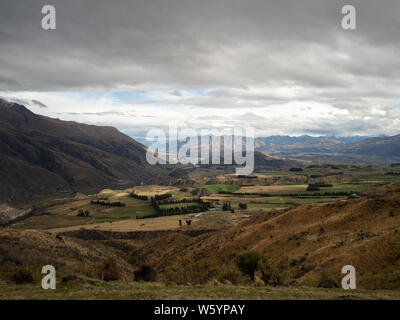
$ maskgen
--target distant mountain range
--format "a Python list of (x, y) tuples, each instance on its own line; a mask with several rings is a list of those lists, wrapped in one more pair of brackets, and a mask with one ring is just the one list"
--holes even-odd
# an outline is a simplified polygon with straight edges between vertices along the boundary
[(333, 161), (340, 162), (378, 164), (387, 165), (393, 162), (398, 162), (400, 159), (400, 135), (395, 136), (367, 137), (356, 136), (354, 137), (316, 137), (304, 136), (298, 137), (280, 136), (276, 136), (257, 138), (255, 144), (255, 150), (274, 156), (285, 157), (308, 160)]
[(41, 195), (59, 192), (70, 192), (74, 191), (87, 192), (98, 191), (102, 188), (117, 188), (128, 187), (142, 182), (149, 183), (159, 183), (166, 180), (165, 176), (157, 174), (153, 167), (147, 163), (145, 156), (146, 147), (112, 127), (102, 127), (58, 120), (34, 114), (23, 106), (0, 99), (0, 202), (17, 203), (30, 200), (35, 195)]
[(299, 142), (316, 141), (325, 140), (323, 139), (335, 140), (347, 143), (357, 142), (369, 138), (365, 136), (336, 137), (334, 136), (321, 136), (315, 137), (307, 135), (298, 136), (276, 135), (273, 136), (261, 137), (257, 137), (256, 140), (266, 145), (271, 144), (279, 145), (299, 143)]
[(371, 155), (379, 156), (390, 159), (391, 158), (396, 158), (400, 157), (400, 134), (395, 136), (385, 137), (379, 137), (366, 139), (361, 141), (344, 145), (337, 148), (338, 152), (342, 152), (346, 154)]
[[(373, 137), (363, 136), (338, 137), (328, 136), (321, 136), (315, 137), (307, 135), (299, 136), (294, 136), (274, 135), (276, 136), (258, 137), (254, 139), (254, 150), (270, 156), (282, 158), (289, 158), (302, 160), (328, 162), (353, 163), (386, 165), (400, 161), (400, 135), (390, 137), (386, 136)], [(187, 143), (189, 139), (178, 142), (178, 148)], [(223, 147), (223, 138), (219, 143), (221, 147), (221, 154)], [(209, 147), (211, 150), (211, 138)], [(244, 146), (244, 137), (242, 143)]]

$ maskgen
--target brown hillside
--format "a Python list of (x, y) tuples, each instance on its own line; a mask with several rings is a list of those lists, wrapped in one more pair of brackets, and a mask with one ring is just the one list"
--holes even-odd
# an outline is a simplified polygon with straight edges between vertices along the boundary
[(74, 238), (63, 236), (57, 236), (48, 232), (30, 230), (18, 231), (10, 229), (0, 229), (0, 278), (3, 278), (21, 268), (30, 267), (35, 278), (40, 280), (43, 276), (40, 272), (44, 265), (50, 264), (56, 267), (58, 282), (65, 276), (80, 275), (78, 276), (93, 279), (101, 279), (104, 264), (107, 259), (113, 259), (118, 266), (118, 272), (122, 279), (132, 280), (133, 268), (122, 259), (118, 257), (118, 252), (97, 242), (89, 242)]
[(96, 192), (105, 188), (120, 188), (127, 187), (144, 182), (155, 182), (159, 183), (169, 179), (154, 172), (154, 167), (148, 164), (146, 160), (146, 150), (144, 146), (112, 127), (103, 127), (58, 120), (34, 114), (23, 106), (0, 99), (0, 111), (3, 115), (0, 119), (0, 202), (17, 203), (29, 201), (35, 195), (44, 195), (62, 191)]
[(369, 192), (365, 197), (326, 204), (306, 205), (275, 215), (255, 217), (232, 228), (193, 238), (181, 236), (167, 236), (148, 244), (141, 250), (141, 255), (156, 264), (159, 269), (167, 269), (180, 259), (186, 259), (200, 265), (215, 269), (219, 266), (233, 266), (236, 255), (245, 250), (253, 250), (263, 254), (278, 262), (288, 258), (290, 263), (291, 280), (307, 285), (316, 286), (321, 284), (322, 278), (327, 277), (337, 285), (340, 285), (342, 265), (352, 264), (357, 270), (357, 282), (360, 288), (400, 288), (400, 183), (385, 186)]
[(61, 239), (54, 234), (46, 231), (21, 231), (6, 229), (0, 230), (0, 260), (2, 266), (32, 264), (36, 265), (51, 261), (63, 275), (69, 270), (86, 275), (88, 269), (96, 269), (99, 263), (109, 255), (115, 255), (128, 278), (132, 276), (132, 269), (143, 263), (152, 263), (160, 274), (160, 278), (183, 283), (207, 282), (213, 279), (221, 279), (221, 273), (235, 274), (236, 267), (235, 260), (239, 254), (245, 251), (255, 251), (267, 257), (275, 264), (284, 265), (284, 273), (288, 276), (283, 284), (298, 284), (312, 286), (340, 286), (341, 268), (349, 264), (356, 268), (357, 276), (357, 287), (367, 289), (400, 289), (400, 182), (367, 191), (359, 198), (343, 200), (324, 204), (304, 205), (293, 209), (253, 215), (248, 219), (233, 226), (217, 230), (193, 230), (189, 229), (156, 231), (122, 232), (93, 230), (78, 230), (60, 233)]

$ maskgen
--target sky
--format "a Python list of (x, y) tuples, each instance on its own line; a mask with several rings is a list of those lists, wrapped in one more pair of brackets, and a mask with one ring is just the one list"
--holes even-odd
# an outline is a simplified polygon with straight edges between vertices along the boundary
[[(0, 97), (24, 104), (35, 113), (62, 119), (100, 125), (112, 125), (134, 138), (142, 138), (152, 128), (165, 128), (171, 121), (183, 128), (253, 128), (258, 136), (307, 134), (316, 136), (393, 135), (400, 133), (400, 1), (396, 0), (282, 0), (278, 1), (266, 0), (135, 0), (125, 1), (85, 0), (53, 1), (21, 0), (0, 0)], [(50, 3), (56, 8), (56, 30), (41, 29), (42, 7)], [(342, 6), (352, 4), (356, 10), (356, 30), (342, 29)]]

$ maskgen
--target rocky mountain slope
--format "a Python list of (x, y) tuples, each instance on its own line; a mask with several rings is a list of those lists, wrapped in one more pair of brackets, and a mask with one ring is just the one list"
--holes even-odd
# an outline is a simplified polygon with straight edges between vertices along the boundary
[(159, 183), (167, 179), (155, 173), (154, 168), (147, 163), (145, 156), (146, 150), (144, 146), (112, 127), (102, 127), (58, 120), (34, 114), (22, 105), (0, 100), (0, 111), (2, 115), (0, 119), (0, 202), (15, 203), (28, 201), (35, 195), (44, 195), (59, 192), (66, 192), (75, 191), (86, 192), (97, 191), (106, 187), (115, 188), (150, 182)]

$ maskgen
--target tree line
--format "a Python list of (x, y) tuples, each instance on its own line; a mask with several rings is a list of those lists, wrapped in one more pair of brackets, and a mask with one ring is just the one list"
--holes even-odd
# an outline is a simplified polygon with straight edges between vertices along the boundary
[[(150, 201), (153, 207), (156, 212), (155, 214), (143, 216), (137, 216), (137, 219), (141, 219), (148, 218), (163, 216), (177, 215), (181, 215), (191, 213), (197, 213), (201, 212), (206, 211), (209, 209), (210, 205), (209, 203), (205, 202), (200, 199), (195, 199), (197, 203), (196, 205), (192, 205), (181, 207), (160, 208), (160, 203), (153, 196)], [(178, 203), (187, 202), (185, 201), (181, 201), (179, 202), (175, 202)]]
[(115, 202), (108, 202), (99, 200), (93, 201), (93, 199), (90, 203), (92, 204), (104, 206), (122, 207), (125, 207), (125, 204), (119, 201)]

